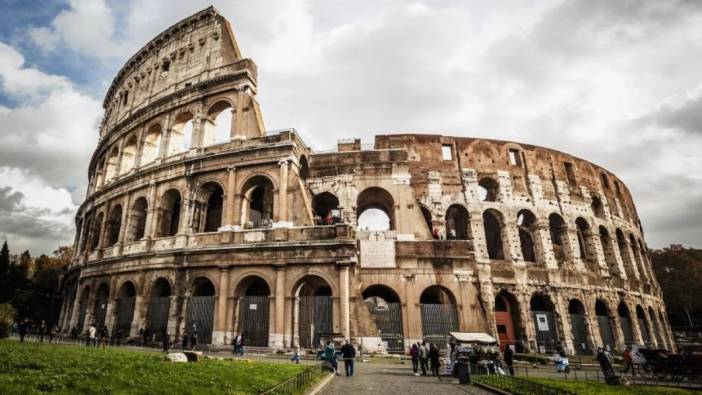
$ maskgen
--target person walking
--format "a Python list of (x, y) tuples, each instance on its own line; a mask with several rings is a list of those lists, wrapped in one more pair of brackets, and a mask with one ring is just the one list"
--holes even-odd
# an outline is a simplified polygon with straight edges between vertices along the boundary
[(237, 334), (234, 339), (234, 347), (235, 355), (237, 355), (243, 357), (244, 353), (244, 343), (243, 338), (241, 334)]
[(109, 337), (109, 333), (106, 326), (104, 325), (100, 328), (99, 337), (100, 344), (101, 344), (103, 349), (105, 349), (107, 344), (107, 340)]
[(419, 366), (419, 351), (418, 346), (416, 343), (411, 346), (409, 353), (411, 358), (412, 363), (413, 373), (415, 376), (419, 376), (418, 370)]
[(625, 365), (625, 369), (623, 371), (624, 374), (628, 373), (628, 372), (631, 367), (632, 372), (632, 376), (635, 376), (636, 372), (635, 371), (635, 365), (633, 364), (633, 360), (632, 351), (630, 346), (626, 346), (626, 347), (623, 353), (623, 361)]
[(26, 319), (20, 322), (18, 330), (19, 330), (20, 340), (21, 344), (23, 342), (27, 332), (27, 321)]
[(343, 357), (346, 376), (352, 377), (354, 373), (354, 363), (356, 355), (355, 349), (351, 343), (350, 340), (346, 340), (345, 344), (342, 346), (341, 350)]
[(600, 366), (604, 376), (606, 379), (615, 375), (611, 362), (611, 355), (603, 347), (599, 347), (597, 353), (596, 358)]
[(42, 320), (38, 330), (39, 332), (40, 338), (40, 342), (43, 343), (44, 337), (46, 333), (47, 335), (47, 326), (45, 320)]
[(514, 376), (514, 369), (513, 365), (514, 361), (514, 352), (511, 345), (506, 345), (504, 355), (505, 364), (507, 365), (508, 371), (510, 376)]
[(439, 373), (439, 367), (441, 366), (440, 361), (440, 356), (438, 347), (435, 344), (431, 343), (429, 345), (429, 351), (428, 355), (430, 363), (431, 368), (432, 376), (438, 376), (439, 380), (441, 380), (441, 377)]
[(56, 325), (54, 325), (50, 327), (49, 332), (49, 343), (53, 343), (55, 335), (58, 333), (59, 329)]
[(326, 348), (325, 346), (324, 352), (324, 356), (325, 360), (329, 362), (333, 371), (336, 375), (340, 375), (338, 371), (338, 366), (335, 353), (336, 353), (335, 348), (331, 341), (327, 341)]
[(97, 342), (96, 338), (97, 334), (97, 329), (94, 324), (91, 323), (90, 327), (88, 329), (88, 340), (87, 345), (89, 346), (93, 346), (97, 347)]
[(418, 342), (419, 356), (420, 365), (422, 372), (422, 376), (426, 376), (428, 367), (428, 346), (424, 340), (420, 345)]
[(198, 336), (196, 324), (193, 324), (190, 333), (190, 350), (194, 350), (197, 345), (198, 341)]
[(291, 361), (295, 362), (296, 364), (300, 364), (300, 358), (301, 360), (300, 353), (300, 348), (299, 344), (297, 345), (295, 345), (292, 356)]

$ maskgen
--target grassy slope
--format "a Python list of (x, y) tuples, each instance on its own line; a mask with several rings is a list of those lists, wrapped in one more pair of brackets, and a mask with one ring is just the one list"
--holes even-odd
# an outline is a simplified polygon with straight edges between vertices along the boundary
[(696, 392), (680, 389), (663, 387), (641, 386), (637, 385), (625, 386), (610, 386), (603, 383), (598, 383), (590, 381), (570, 381), (550, 379), (534, 378), (529, 378), (529, 380), (555, 388), (567, 390), (580, 394), (625, 395), (633, 394), (642, 395), (668, 395), (695, 394)]
[(305, 368), (300, 365), (207, 360), (196, 363), (179, 364), (164, 362), (162, 354), (138, 352), (118, 349), (101, 349), (40, 344), (24, 344), (8, 341), (0, 341), (0, 393), (4, 394), (48, 392), (77, 393), (143, 393), (156, 394), (195, 393), (222, 393), (245, 394), (256, 393), (300, 372)]

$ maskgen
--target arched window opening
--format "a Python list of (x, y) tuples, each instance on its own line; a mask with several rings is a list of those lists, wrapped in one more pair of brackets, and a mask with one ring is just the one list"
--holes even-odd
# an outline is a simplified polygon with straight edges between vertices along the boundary
[(121, 337), (129, 337), (133, 319), (136, 295), (136, 290), (134, 285), (131, 281), (127, 281), (119, 289), (116, 307), (116, 324), (117, 330), (121, 332)]
[(95, 174), (95, 184), (94, 184), (96, 188), (102, 186), (104, 182), (104, 181), (105, 159), (103, 157), (98, 163), (98, 164), (94, 170)]
[(173, 155), (188, 150), (192, 145), (192, 138), (194, 122), (194, 117), (189, 111), (178, 115), (172, 128), (169, 140), (168, 155)]
[(110, 182), (117, 177), (119, 169), (119, 151), (117, 147), (115, 147), (111, 150), (107, 160), (105, 174), (106, 182)]
[(340, 209), (339, 208), (339, 200), (335, 195), (329, 192), (323, 192), (314, 196), (312, 203), (315, 225), (330, 225), (342, 222)]
[(536, 222), (536, 217), (530, 210), (521, 210), (517, 216), (517, 223), (520, 241), (521, 250), (524, 261), (531, 262), (535, 262), (536, 258), (534, 246), (534, 233)]
[(309, 165), (307, 157), (303, 155), (303, 156), (300, 157), (299, 166), (300, 166), (299, 173), (300, 178), (305, 179), (309, 178), (309, 174), (310, 170), (309, 169)]
[(618, 307), (618, 312), (621, 328), (624, 338), (624, 344), (630, 345), (634, 343), (633, 332), (630, 319), (630, 315), (629, 310), (625, 303), (621, 302)]
[(549, 217), (549, 228), (553, 251), (555, 259), (560, 263), (565, 262), (565, 252), (564, 250), (565, 246), (564, 241), (567, 237), (567, 230), (566, 225), (562, 217), (556, 213), (552, 213)]
[(263, 228), (272, 226), (274, 202), (274, 190), (272, 182), (266, 177), (262, 176), (256, 176), (246, 182), (242, 190), (244, 202), (241, 207), (244, 211), (242, 216), (243, 226), (246, 228)]
[(548, 296), (540, 294), (535, 294), (530, 301), (530, 306), (534, 323), (536, 336), (537, 348), (542, 354), (544, 352), (549, 353), (555, 351), (560, 345), (560, 340), (557, 334), (555, 321), (554, 306), (551, 300)]
[(365, 304), (370, 314), (377, 333), (381, 336), (381, 340), (387, 343), (387, 351), (400, 353), (404, 352), (404, 338), (402, 322), (402, 309), (399, 296), (390, 287), (383, 285), (374, 285), (365, 289), (362, 294)]
[(419, 204), (420, 209), (427, 228), (433, 239), (439, 239), (440, 237), (438, 230), (434, 226), (432, 218), (432, 214), (428, 208), (422, 204)]
[(590, 249), (590, 244), (587, 239), (591, 236), (591, 230), (589, 225), (586, 220), (581, 217), (576, 218), (576, 229), (580, 254), (580, 258), (585, 261), (591, 262), (594, 261), (594, 253)]
[(111, 246), (115, 244), (119, 241), (119, 237), (121, 228), (122, 214), (122, 205), (117, 205), (111, 210), (107, 225), (107, 246)]
[(467, 240), (471, 239), (470, 235), (469, 214), (465, 207), (461, 205), (455, 204), (448, 208), (446, 215), (446, 235), (448, 240)]
[(148, 130), (144, 139), (142, 150), (142, 157), (141, 164), (144, 165), (154, 161), (159, 155), (159, 151), (161, 143), (162, 137), (162, 130), (160, 125), (156, 124), (151, 126)]
[(502, 229), (501, 214), (495, 210), (490, 209), (483, 212), (483, 221), (486, 245), (489, 259), (496, 260), (500, 260), (504, 259), (504, 255), (502, 237)]
[(624, 234), (621, 229), (617, 228), (615, 234), (616, 234), (618, 250), (625, 267), (628, 273), (627, 274), (633, 278), (634, 263), (631, 260), (631, 256), (628, 252), (628, 248)]
[(95, 218), (92, 222), (92, 228), (90, 231), (91, 237), (90, 250), (95, 250), (100, 246), (101, 230), (102, 223), (104, 219), (104, 215), (101, 211)]
[(634, 264), (638, 267), (638, 271), (641, 279), (646, 279), (647, 275), (645, 267), (639, 246), (636, 240), (633, 235), (634, 234), (629, 234), (629, 244), (634, 255)]
[(498, 182), (491, 178), (486, 177), (479, 180), (478, 185), (478, 192), (480, 201), (484, 201), (493, 202), (497, 200), (499, 190), (499, 186)]
[(124, 174), (130, 171), (135, 167), (137, 152), (137, 137), (133, 135), (127, 140), (122, 152), (121, 167), (119, 173)]
[(240, 298), (237, 327), (243, 339), (245, 345), (249, 346), (264, 347), (268, 347), (269, 333), (269, 311), (270, 304), (269, 297), (271, 293), (270, 288), (265, 280), (258, 276), (252, 275), (244, 278), (237, 287), (236, 295)]
[(230, 141), (233, 128), (234, 116), (234, 112), (230, 104), (225, 101), (221, 101), (210, 107), (208, 112), (204, 130), (203, 142), (203, 146), (205, 146), (222, 143)]
[(166, 278), (160, 277), (155, 281), (151, 287), (149, 298), (146, 323), (146, 329), (155, 335), (156, 342), (163, 339), (163, 335), (167, 333), (171, 296), (171, 286)]
[(211, 343), (213, 327), (213, 321), (215, 297), (215, 289), (213, 283), (208, 279), (204, 277), (197, 277), (192, 283), (191, 296), (188, 302), (188, 307), (186, 329), (191, 336), (196, 335), (199, 344), (207, 344)]
[(605, 260), (610, 270), (614, 274), (619, 274), (614, 250), (612, 244), (610, 235), (608, 230), (604, 227), (600, 225), (599, 230), (600, 240), (605, 258)]
[(609, 350), (613, 350), (615, 345), (614, 336), (613, 326), (611, 316), (610, 318), (609, 310), (606, 305), (603, 301), (598, 299), (595, 305), (595, 310), (597, 318), (599, 330), (603, 345)]
[(146, 218), (147, 217), (148, 205), (146, 198), (140, 196), (132, 205), (129, 222), (130, 226), (127, 238), (127, 242), (132, 242), (140, 240), (145, 236)]
[(637, 320), (642, 339), (645, 345), (650, 345), (651, 343), (650, 329), (647, 317), (643, 308), (639, 304), (636, 307)]
[(356, 210), (358, 227), (360, 230), (383, 231), (393, 229), (395, 224), (394, 211), (394, 200), (390, 194), (384, 189), (377, 187), (370, 187), (361, 192), (358, 197)]
[(322, 340), (331, 340), (334, 331), (333, 326), (333, 310), (332, 291), (330, 286), (325, 280), (320, 277), (311, 275), (305, 277), (299, 281), (293, 289), (293, 295), (296, 304), (293, 308), (293, 328), (297, 329), (297, 334), (299, 338), (299, 345), (304, 348), (310, 348), (317, 347)]
[(109, 288), (106, 283), (102, 283), (98, 288), (96, 293), (94, 306), (93, 311), (93, 323), (97, 328), (101, 328), (105, 323), (108, 302), (109, 294)]
[(456, 308), (455, 297), (449, 290), (441, 286), (433, 285), (424, 290), (420, 297), (420, 303), (422, 323), (423, 338), (443, 348), (448, 344), (446, 340), (450, 332), (458, 331), (458, 313)]
[(599, 218), (604, 219), (605, 217), (604, 207), (602, 201), (598, 196), (594, 195), (592, 195), (592, 199), (591, 208), (593, 212), (594, 215)]
[(181, 197), (179, 191), (172, 189), (166, 192), (161, 199), (160, 216), (160, 223), (158, 237), (174, 236), (178, 233), (179, 227), (181, 207)]
[(500, 349), (504, 351), (507, 346), (515, 345), (516, 352), (523, 352), (521, 345), (518, 341), (520, 338), (520, 323), (518, 303), (515, 296), (503, 290), (495, 296), (495, 316), (496, 326)]
[(198, 225), (196, 228), (198, 232), (216, 232), (221, 226), (222, 221), (224, 193), (222, 188), (216, 183), (210, 182), (204, 184), (201, 188), (197, 198), (195, 214)]
[(582, 303), (576, 299), (572, 299), (569, 303), (569, 313), (571, 321), (571, 327), (574, 345), (576, 354), (583, 355), (590, 354), (590, 345), (587, 339), (587, 323), (585, 309)]

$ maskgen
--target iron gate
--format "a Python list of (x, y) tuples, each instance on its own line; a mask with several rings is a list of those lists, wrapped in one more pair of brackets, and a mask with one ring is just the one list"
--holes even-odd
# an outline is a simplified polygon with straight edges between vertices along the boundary
[(447, 344), (447, 337), (449, 333), (458, 331), (458, 315), (455, 305), (451, 304), (421, 304), (422, 330), (424, 340), (425, 339), (441, 348), (445, 348)]
[(561, 346), (556, 334), (554, 314), (552, 311), (533, 311), (533, 317), (535, 328), (537, 347), (538, 352), (551, 352), (556, 351), (556, 347)]
[(629, 345), (633, 344), (633, 334), (630, 321), (628, 317), (621, 317), (620, 315), (619, 320), (620, 318), (620, 323), (624, 338), (624, 342)]
[(245, 345), (250, 346), (267, 347), (269, 340), (269, 304), (270, 306), (269, 296), (265, 295), (261, 296), (244, 296), (240, 305), (240, 322), (239, 326)]
[(188, 304), (188, 312), (186, 324), (187, 324), (188, 332), (192, 331), (192, 326), (196, 324), (198, 344), (211, 344), (213, 325), (213, 318), (215, 298), (211, 296), (200, 296), (198, 297), (190, 297)]
[(573, 336), (573, 341), (576, 353), (582, 355), (590, 354), (591, 351), (587, 340), (586, 319), (584, 315), (578, 314), (571, 314), (571, 325)]
[(609, 316), (600, 315), (602, 316), (597, 316), (598, 324), (603, 344), (608, 347), (609, 351), (614, 350), (615, 344), (611, 321)]
[(651, 340), (649, 331), (644, 318), (638, 318), (638, 323), (644, 344), (651, 344)]
[(78, 324), (77, 328), (79, 333), (81, 333), (82, 332), (84, 327), (88, 304), (84, 297), (82, 299), (79, 306), (79, 313)]
[(170, 297), (152, 297), (148, 305), (147, 322), (147, 329), (156, 335), (156, 341), (160, 341), (162, 338), (162, 334), (167, 330), (170, 305)]
[(382, 306), (369, 301), (366, 304), (373, 320), (380, 333), (381, 340), (387, 343), (387, 350), (390, 352), (395, 352), (404, 353), (404, 337), (402, 325), (402, 312), (400, 303), (388, 303)]
[(333, 333), (333, 318), (332, 301), (331, 296), (301, 296), (299, 301), (298, 330), (300, 346), (304, 348), (314, 348), (318, 346), (323, 337), (330, 340), (330, 338)]
[(133, 318), (135, 302), (135, 297), (123, 297), (117, 299), (117, 329), (122, 331), (122, 335), (128, 337), (131, 330), (131, 326)]
[(95, 324), (98, 329), (102, 327), (105, 323), (106, 313), (108, 301), (107, 298), (101, 298), (96, 300), (95, 307), (94, 320)]

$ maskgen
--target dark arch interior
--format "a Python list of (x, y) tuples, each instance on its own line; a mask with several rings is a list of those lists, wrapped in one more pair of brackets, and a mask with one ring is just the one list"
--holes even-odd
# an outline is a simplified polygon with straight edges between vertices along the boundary
[(356, 212), (358, 225), (361, 226), (363, 221), (360, 221), (361, 217), (366, 210), (378, 210), (383, 213), (387, 217), (389, 229), (394, 229), (394, 219), (393, 215), (394, 211), (394, 198), (385, 190), (378, 187), (370, 187), (360, 193), (357, 199), (357, 208)]
[(193, 290), (192, 295), (196, 297), (201, 296), (215, 296), (215, 291), (214, 286), (211, 281), (203, 277), (198, 277), (193, 283)]
[(504, 259), (504, 256), (501, 231), (502, 231), (500, 222), (495, 214), (490, 210), (486, 210), (483, 214), (483, 222), (489, 259), (499, 260)]
[(111, 246), (115, 244), (119, 241), (119, 236), (121, 227), (122, 215), (122, 205), (117, 205), (111, 210), (107, 225), (107, 245)]
[(596, 315), (599, 316), (608, 316), (608, 310), (604, 302), (600, 300), (597, 300), (595, 306)]
[(479, 180), (478, 184), (479, 188), (479, 197), (481, 201), (497, 201), (498, 189), (499, 184), (493, 179), (489, 177), (486, 177)]
[(146, 221), (148, 206), (148, 202), (144, 197), (140, 197), (133, 203), (131, 211), (131, 219), (130, 223), (132, 228), (130, 232), (130, 236), (129, 241), (135, 241), (139, 240), (143, 238), (145, 234)]
[(645, 319), (646, 318), (645, 313), (643, 309), (640, 305), (637, 305), (636, 310), (637, 314), (637, 318), (641, 319)]
[(215, 183), (208, 183), (203, 186), (203, 192), (207, 197), (206, 206), (204, 212), (205, 217), (204, 220), (204, 227), (202, 230), (205, 232), (216, 232), (221, 227), (223, 208), (223, 197), (224, 193), (221, 187)]
[(261, 227), (265, 222), (273, 219), (273, 211), (274, 201), (273, 184), (267, 177), (261, 176), (257, 176), (247, 181), (243, 189), (244, 194), (249, 200), (248, 204), (249, 212), (248, 219), (254, 227)]
[(260, 277), (256, 276), (249, 276), (245, 278), (239, 286), (239, 292), (240, 292), (247, 296), (266, 296), (270, 295), (270, 288), (265, 280)]
[(552, 302), (548, 296), (542, 295), (535, 295), (531, 298), (530, 305), (532, 311), (554, 311), (554, 306)]
[(299, 290), (299, 296), (331, 296), (332, 292), (331, 288), (327, 282), (320, 277), (316, 276), (308, 276), (301, 280), (297, 289)]
[(381, 299), (387, 303), (400, 303), (399, 296), (390, 287), (383, 285), (372, 285), (364, 290), (362, 294), (363, 299), (366, 300), (373, 298)]
[(340, 222), (339, 201), (335, 195), (329, 192), (322, 192), (322, 193), (315, 195), (313, 199), (312, 205), (314, 213), (318, 218), (316, 219), (320, 225), (330, 225), (336, 222)]
[(123, 298), (134, 297), (136, 296), (136, 292), (134, 284), (130, 281), (128, 281), (123, 284), (120, 288), (118, 295), (119, 298)]
[(508, 312), (511, 310), (510, 305), (511, 307), (511, 302), (509, 299), (508, 295), (504, 294), (505, 293), (501, 293), (495, 296), (495, 311), (498, 312)]
[(620, 303), (618, 307), (618, 314), (620, 317), (624, 317), (628, 318), (629, 316), (629, 310), (628, 308), (624, 303)]
[(455, 300), (453, 296), (449, 291), (442, 287), (438, 286), (431, 286), (423, 291), (420, 298), (420, 304), (455, 304)]
[(299, 174), (302, 179), (305, 179), (309, 177), (309, 165), (307, 157), (303, 155), (300, 158), (299, 164), (300, 166)]
[(592, 200), (591, 207), (592, 210), (595, 215), (596, 216), (600, 218), (604, 218), (604, 210), (603, 205), (601, 199), (597, 196), (592, 196)]
[(575, 299), (571, 299), (568, 306), (569, 314), (574, 314), (583, 315), (585, 314), (585, 310), (583, 305), (579, 300)]
[(176, 190), (171, 189), (165, 193), (162, 199), (161, 206), (163, 210), (161, 220), (159, 236), (173, 236), (177, 234), (179, 225), (181, 206), (181, 198), (180, 193)]
[(167, 297), (171, 295), (171, 288), (169, 282), (163, 278), (158, 278), (154, 283), (151, 290), (151, 297)]
[(434, 236), (434, 227), (431, 213), (427, 207), (422, 204), (419, 205), (424, 220), (426, 224), (427, 228), (432, 236)]
[(521, 210), (517, 216), (518, 231), (520, 240), (520, 243), (523, 259), (528, 262), (535, 262), (536, 258), (534, 246), (534, 240), (532, 234), (533, 227), (536, 223), (535, 215), (530, 210)]
[(96, 294), (96, 299), (107, 299), (109, 295), (109, 289), (108, 285), (103, 283), (98, 288)]
[(446, 212), (446, 235), (448, 239), (465, 240), (469, 240), (469, 214), (465, 207), (458, 205), (451, 205)]

